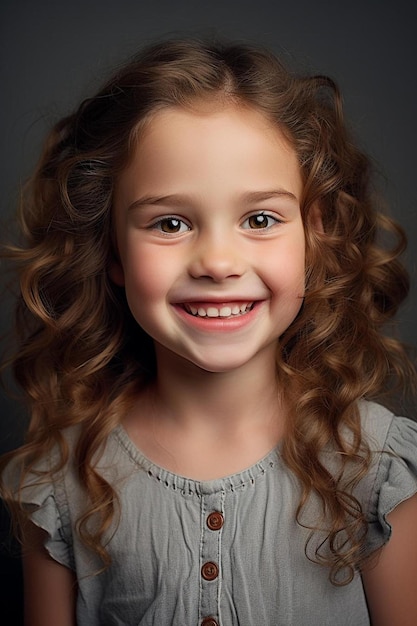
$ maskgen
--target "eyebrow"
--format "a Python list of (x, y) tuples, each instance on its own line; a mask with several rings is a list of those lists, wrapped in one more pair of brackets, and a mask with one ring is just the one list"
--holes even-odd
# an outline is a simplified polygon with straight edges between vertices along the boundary
[[(168, 204), (174, 207), (180, 207), (190, 203), (193, 199), (189, 196), (182, 194), (169, 194), (160, 196), (148, 195), (139, 198), (129, 205), (127, 210), (130, 211), (140, 208), (146, 205), (163, 205)], [(277, 190), (254, 191), (242, 193), (241, 200), (246, 204), (250, 204), (256, 202), (260, 202), (274, 198), (289, 198), (287, 199), (298, 201), (297, 197), (292, 193), (284, 189), (275, 189)]]

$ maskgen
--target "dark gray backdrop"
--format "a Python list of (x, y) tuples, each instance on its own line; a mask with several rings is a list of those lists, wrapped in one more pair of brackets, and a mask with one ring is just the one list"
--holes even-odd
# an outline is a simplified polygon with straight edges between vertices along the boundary
[[(300, 68), (331, 75), (338, 81), (344, 94), (346, 111), (359, 141), (377, 163), (382, 175), (381, 186), (389, 201), (392, 212), (404, 226), (410, 237), (408, 261), (415, 282), (416, 267), (414, 251), (417, 243), (415, 148), (417, 133), (416, 110), (416, 71), (417, 46), (411, 4), (406, 0), (391, 3), (374, 0), (339, 3), (332, 0), (327, 1), (219, 0), (144, 0), (74, 0), (65, 3), (58, 0), (2, 0), (0, 11), (0, 39), (1, 61), (0, 78), (2, 105), (0, 120), (1, 175), (0, 180), (1, 218), (13, 212), (21, 182), (32, 168), (43, 137), (50, 124), (68, 111), (98, 86), (116, 64), (132, 53), (141, 45), (161, 36), (213, 34), (259, 42), (270, 47)], [(20, 440), (22, 418), (16, 402), (2, 394), (0, 408), (0, 452), (16, 445)], [(406, 341), (417, 345), (416, 316), (416, 287), (400, 318), (401, 334)], [(0, 323), (2, 330), (10, 324), (8, 302), (3, 300), (0, 312)]]
[[(142, 45), (160, 36), (215, 34), (262, 43), (282, 54), (289, 61), (296, 60), (299, 67), (330, 75), (338, 80), (345, 96), (345, 107), (355, 132), (362, 145), (377, 162), (383, 177), (381, 184), (394, 214), (404, 226), (410, 237), (408, 261), (415, 282), (416, 275), (415, 250), (417, 242), (415, 148), (417, 135), (416, 110), (416, 75), (417, 41), (412, 3), (407, 0), (387, 3), (383, 0), (317, 1), (180, 0), (68, 0), (0, 0), (0, 83), (1, 95), (0, 138), (1, 170), (0, 179), (1, 221), (13, 212), (21, 182), (33, 167), (43, 135), (52, 122), (69, 111), (81, 98), (89, 95), (107, 74), (108, 70)], [(5, 556), (1, 562), (2, 594), (0, 601), (0, 613), (8, 624), (19, 624), (21, 619), (20, 578), (18, 560)], [(0, 400), (0, 452), (20, 443), (23, 419), (16, 401), (2, 394)], [(417, 297), (415, 286), (412, 295), (400, 318), (401, 335), (415, 347), (417, 343), (416, 327)], [(10, 324), (9, 301), (2, 296), (0, 311), (0, 325), (3, 330)], [(2, 512), (2, 535), (7, 535), (6, 521)]]

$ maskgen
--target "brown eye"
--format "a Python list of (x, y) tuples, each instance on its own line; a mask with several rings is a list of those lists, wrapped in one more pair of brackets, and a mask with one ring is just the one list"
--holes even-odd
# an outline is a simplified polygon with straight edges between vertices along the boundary
[(184, 222), (178, 218), (172, 217), (167, 217), (158, 221), (153, 227), (165, 234), (177, 234), (185, 232), (188, 230), (190, 230), (188, 225)]
[(160, 222), (160, 226), (163, 231), (163, 232), (172, 233), (176, 233), (179, 231), (180, 227), (180, 222), (178, 219), (170, 218), (169, 219), (165, 219)]
[(266, 228), (268, 225), (268, 220), (267, 216), (263, 215), (255, 215), (250, 217), (248, 221), (249, 223), (250, 228), (254, 229), (261, 228)]
[(262, 213), (250, 215), (243, 223), (243, 228), (255, 230), (265, 229), (269, 228), (280, 222), (278, 219), (270, 215)]

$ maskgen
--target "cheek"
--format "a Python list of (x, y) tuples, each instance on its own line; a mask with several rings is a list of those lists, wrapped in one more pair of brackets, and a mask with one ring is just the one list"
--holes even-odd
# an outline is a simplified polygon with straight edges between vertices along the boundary
[(265, 265), (268, 269), (269, 285), (272, 290), (278, 294), (293, 296), (298, 299), (304, 297), (305, 287), (305, 249), (304, 238), (300, 239), (279, 248), (279, 252), (273, 251), (267, 256), (265, 256)]
[(175, 260), (170, 257), (169, 261), (166, 255), (162, 254), (160, 250), (153, 247), (148, 247), (142, 244), (134, 247), (133, 251), (127, 254), (123, 260), (126, 293), (129, 303), (133, 306), (147, 308), (159, 301), (164, 300), (174, 279), (175, 267)]

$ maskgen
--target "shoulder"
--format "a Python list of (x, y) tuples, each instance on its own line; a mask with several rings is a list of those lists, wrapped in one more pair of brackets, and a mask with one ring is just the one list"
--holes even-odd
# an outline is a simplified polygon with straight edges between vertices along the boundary
[(400, 623), (405, 626), (414, 625), (417, 619), (417, 597), (415, 593), (417, 574), (417, 423), (406, 418), (392, 416), (386, 435), (383, 449), (377, 455), (375, 478), (370, 495), (367, 542), (368, 553), (372, 556), (363, 568), (361, 573), (372, 623), (381, 626), (389, 626), (394, 623)]
[(369, 523), (367, 540), (368, 548), (370, 552), (384, 545), (389, 539), (391, 535), (391, 526), (387, 518), (394, 509), (401, 503), (407, 500), (417, 493), (417, 422), (404, 417), (397, 416), (381, 405), (370, 402), (360, 402), (360, 411), (363, 436), (370, 448), (371, 454), (371, 463), (368, 473), (358, 486), (357, 496), (360, 500)]
[(393, 423), (396, 417), (392, 412), (382, 405), (371, 401), (361, 400), (358, 405), (361, 421), (362, 434), (366, 439), (370, 446), (374, 448), (373, 444), (378, 444), (379, 449), (383, 445)]
[(362, 435), (370, 447), (371, 451), (375, 453), (385, 451), (395, 455), (400, 455), (408, 449), (413, 450), (417, 453), (417, 422), (409, 418), (396, 415), (385, 407), (377, 403), (363, 400), (359, 402), (359, 409), (361, 421)]

